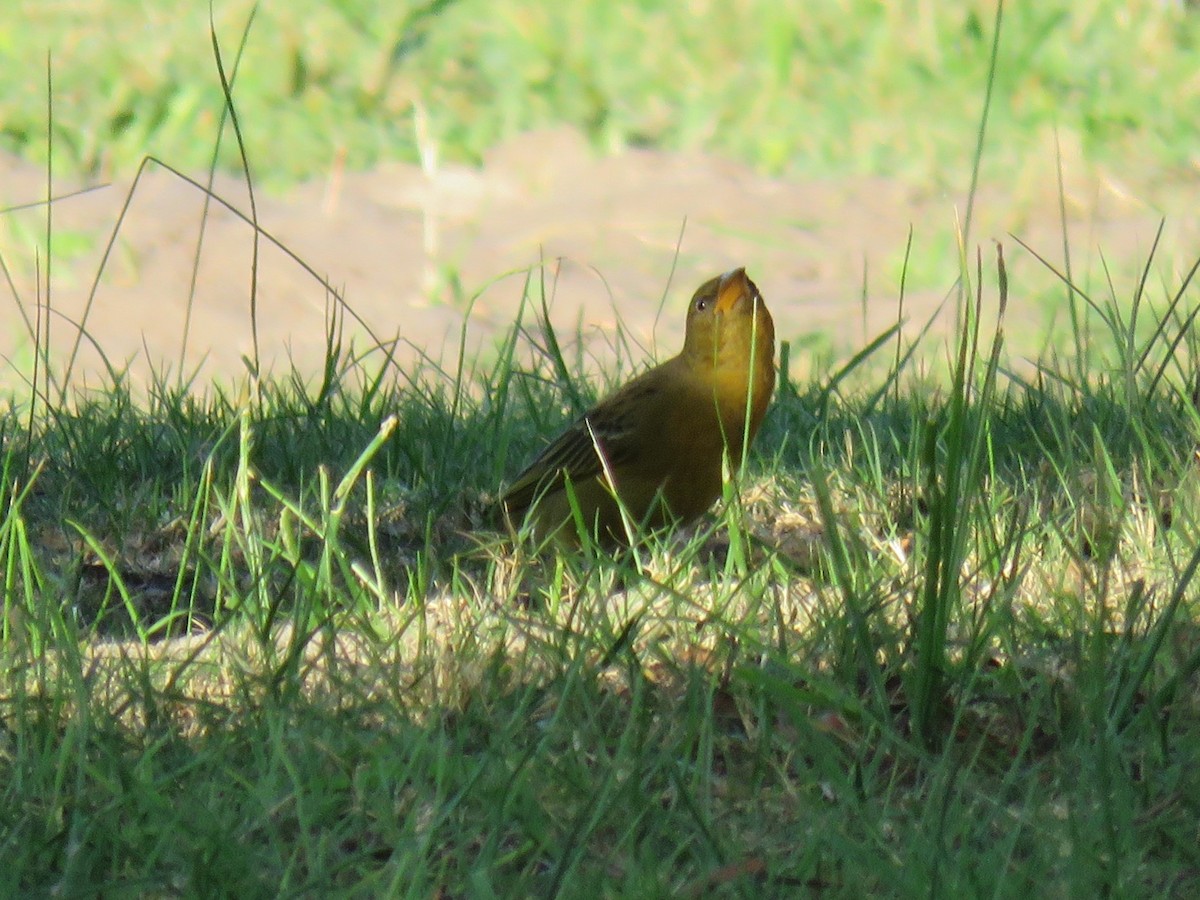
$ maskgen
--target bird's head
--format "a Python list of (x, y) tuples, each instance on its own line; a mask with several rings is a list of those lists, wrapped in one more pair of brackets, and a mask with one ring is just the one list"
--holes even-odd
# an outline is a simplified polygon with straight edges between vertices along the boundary
[(711, 365), (718, 369), (735, 368), (748, 373), (752, 358), (773, 366), (774, 348), (774, 330), (773, 321), (756, 286), (746, 274), (744, 268), (737, 268), (707, 281), (696, 290), (689, 307), (683, 355), (699, 365)]

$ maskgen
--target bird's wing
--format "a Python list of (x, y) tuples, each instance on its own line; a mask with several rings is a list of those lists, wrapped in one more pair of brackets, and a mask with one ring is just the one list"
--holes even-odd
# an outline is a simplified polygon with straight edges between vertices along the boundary
[(541, 495), (564, 489), (567, 478), (576, 484), (603, 475), (606, 468), (612, 472), (635, 458), (638, 452), (637, 429), (644, 424), (646, 406), (660, 390), (650, 379), (640, 378), (635, 380), (582, 416), (549, 445), (514, 481), (504, 495), (502, 503), (515, 513), (523, 512)]

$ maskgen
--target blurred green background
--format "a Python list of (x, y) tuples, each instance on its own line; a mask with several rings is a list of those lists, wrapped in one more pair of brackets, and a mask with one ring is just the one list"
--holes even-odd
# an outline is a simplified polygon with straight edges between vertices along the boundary
[[(603, 152), (630, 146), (707, 149), (773, 173), (805, 176), (891, 174), (919, 183), (961, 183), (974, 151), (993, 32), (995, 3), (733, 0), (595, 2), (446, 0), (382, 3), (371, 0), (265, 0), (254, 15), (234, 92), (257, 179), (272, 185), (312, 176), (343, 160), (356, 169), (384, 159), (417, 160), (414, 108), (427, 110), (430, 138), (444, 160), (475, 161), (505, 136), (551, 123), (573, 123)], [(20, 0), (17, 14), (0, 18), (0, 146), (34, 160), (45, 158), (47, 118), (46, 61), (53, 76), (55, 163), (62, 170), (104, 176), (127, 171), (149, 152), (189, 171), (206, 166), (211, 155), (221, 103), (206, 4), (110, 0), (51, 3)], [(1200, 17), (1183, 3), (1086, 1), (1006, 4), (992, 124), (1005, 138), (987, 149), (986, 164), (1000, 173), (1024, 152), (1046, 146), (1046, 132), (1055, 128), (1094, 161), (1116, 166), (1135, 158), (1161, 175), (1197, 171), (1196, 122), (1200, 121)], [(220, 0), (211, 9), (226, 68), (231, 71), (254, 4)], [(226, 141), (221, 164), (236, 166), (236, 147)]]

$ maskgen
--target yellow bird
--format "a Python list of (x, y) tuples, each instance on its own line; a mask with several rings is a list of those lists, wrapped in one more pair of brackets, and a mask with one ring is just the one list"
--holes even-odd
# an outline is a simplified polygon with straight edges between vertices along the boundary
[(604, 399), (555, 439), (516, 479), (500, 499), (510, 523), (518, 525), (530, 514), (537, 534), (577, 544), (579, 536), (573, 522), (571, 494), (588, 531), (605, 543), (628, 543), (629, 536), (615, 497), (620, 497), (633, 526), (657, 527), (692, 521), (706, 511), (721, 496), (723, 458), (736, 467), (762, 423), (775, 383), (773, 321), (755, 284), (740, 267), (703, 283), (693, 296), (688, 311), (683, 349), (677, 356), (641, 374)]

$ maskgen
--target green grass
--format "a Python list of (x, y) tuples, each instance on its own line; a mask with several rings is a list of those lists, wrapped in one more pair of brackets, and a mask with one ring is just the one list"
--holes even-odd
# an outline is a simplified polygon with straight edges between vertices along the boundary
[[(979, 90), (988, 70), (992, 3), (779, 3), (769, 0), (680, 4), (433, 0), (427, 3), (319, 2), (263, 3), (252, 20), (250, 2), (214, 2), (216, 30), (230, 70), (244, 31), (250, 30), (234, 92), (243, 118), (258, 125), (247, 137), (255, 178), (270, 185), (325, 173), (342, 158), (355, 169), (388, 159), (418, 160), (414, 108), (427, 109), (431, 136), (445, 160), (477, 161), (503, 137), (564, 121), (580, 127), (604, 152), (623, 147), (705, 148), (773, 172), (809, 175), (899, 174), (920, 184), (961, 187), (974, 146)], [(149, 152), (192, 172), (207, 166), (217, 129), (221, 89), (214, 70), (205, 3), (166, 8), (143, 0), (30, 5), (0, 29), (0, 145), (37, 159), (45, 152), (47, 54), (54, 83), (56, 139), (64, 172), (127, 173)], [(1114, 165), (1128, 178), (1130, 160), (1156, 175), (1188, 172), (1195, 161), (1191, 139), (1200, 104), (1195, 72), (1200, 53), (1200, 20), (1182, 4), (1091, 0), (1008, 5), (997, 76), (1004, 101), (993, 109), (994, 125), (1008, 136), (985, 159), (990, 173), (1006, 180), (1031, 152), (1045, 154), (1051, 129), (1094, 161)], [(233, 146), (225, 145), (221, 159), (232, 170), (241, 167)]]
[(487, 506), (502, 482), (604, 385), (581, 383), (582, 364), (515, 329), (489, 359), (399, 372), (381, 347), (363, 357), (331, 337), (323, 378), (309, 373), (234, 389), (161, 383), (136, 394), (119, 379), (87, 394), (58, 394), (40, 373), (0, 411), (0, 892), (6, 895), (467, 896), (1187, 896), (1197, 892), (1200, 737), (1196, 587), (1200, 523), (1194, 279), (1152, 259), (1125, 272), (1078, 265), (1064, 294), (1071, 331), (1032, 365), (1013, 358), (1000, 327), (1025, 289), (1012, 260), (1033, 261), (1006, 242), (1007, 265), (969, 245), (960, 266), (958, 329), (949, 343), (884, 340), (847, 358), (814, 361), (800, 380), (786, 377), (736, 491), (691, 533), (650, 536), (635, 554), (538, 555), (490, 527)]
[[(781, 389), (740, 494), (690, 539), (654, 539), (636, 556), (531, 557), (486, 528), (485, 496), (565, 420), (557, 360), (518, 366), (508, 354), (451, 382), (438, 373), (405, 373), (426, 391), (411, 391), (362, 363), (326, 392), (273, 383), (239, 397), (161, 389), (139, 405), (117, 384), (90, 400), (42, 406), (30, 432), (22, 403), (5, 415), (0, 563), (4, 579), (2, 876), (6, 893), (130, 893), (558, 895), (763, 894), (1186, 894), (1195, 889), (1198, 731), (1194, 570), (1200, 523), (1196, 409), (1190, 397), (1195, 341), (1169, 316), (1159, 333), (1133, 351), (1115, 325), (1087, 381), (1051, 358), (1036, 379), (1012, 377), (990, 335), (963, 332), (953, 379), (936, 391), (885, 344), (847, 373), (827, 371)], [(1000, 303), (994, 267), (982, 274), (981, 303)]]

